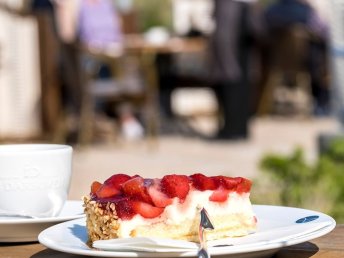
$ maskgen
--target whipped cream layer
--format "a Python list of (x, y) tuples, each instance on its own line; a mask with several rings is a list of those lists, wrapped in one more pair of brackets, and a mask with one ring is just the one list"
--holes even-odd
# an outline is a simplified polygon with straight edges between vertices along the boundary
[(118, 230), (118, 237), (129, 237), (132, 230), (139, 226), (145, 225), (149, 225), (153, 223), (163, 222), (167, 224), (181, 224), (185, 220), (191, 220), (198, 216), (201, 208), (203, 207), (207, 210), (209, 217), (234, 214), (245, 214), (246, 217), (253, 217), (254, 215), (249, 197), (249, 193), (243, 193), (239, 194), (235, 192), (230, 192), (228, 198), (225, 202), (217, 202), (209, 201), (209, 198), (214, 191), (209, 190), (205, 191), (191, 190), (183, 203), (180, 203), (178, 198), (174, 198), (173, 203), (165, 208), (163, 213), (159, 217), (152, 219), (147, 219), (138, 214), (134, 216), (131, 220), (121, 220), (120, 226)]

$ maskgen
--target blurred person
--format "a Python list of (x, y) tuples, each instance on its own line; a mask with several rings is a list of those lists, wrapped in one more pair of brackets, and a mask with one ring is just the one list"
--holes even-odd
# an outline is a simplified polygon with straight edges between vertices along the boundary
[(304, 0), (278, 0), (267, 7), (264, 15), (266, 20), (266, 24), (270, 31), (287, 28), (294, 25), (301, 24), (306, 26), (308, 30), (316, 36), (322, 39), (327, 39), (328, 35), (328, 27), (327, 20), (322, 17), (314, 7), (309, 3), (312, 1)]
[(34, 10), (47, 10), (51, 12), (53, 11), (53, 6), (50, 0), (32, 0), (31, 8)]
[(78, 7), (78, 1), (74, 0), (50, 0), (54, 7), (54, 16), (56, 25), (56, 29), (59, 41), (60, 49), (59, 71), (62, 89), (61, 90), (62, 100), (64, 107), (64, 115), (68, 133), (72, 133), (71, 135), (78, 131), (80, 126), (79, 124), (81, 112), (83, 97), (82, 83), (80, 61), (80, 52), (78, 46), (76, 35), (76, 15)]
[(330, 111), (330, 90), (327, 77), (328, 75), (328, 65), (327, 61), (329, 28), (326, 20), (320, 16), (316, 9), (306, 0), (279, 0), (267, 7), (264, 15), (266, 20), (266, 24), (270, 34), (272, 37), (286, 29), (291, 28), (295, 25), (301, 25), (305, 26), (306, 31), (309, 35), (307, 43), (308, 45), (306, 61), (306, 65), (310, 76), (312, 94), (314, 102), (313, 111), (315, 115), (328, 115)]
[(321, 20), (325, 23), (328, 24), (329, 21), (331, 17), (330, 7), (331, 1), (317, 0), (306, 0), (308, 4), (312, 6), (318, 15)]
[(215, 29), (211, 36), (212, 72), (212, 76), (215, 84), (214, 87), (217, 97), (220, 109), (219, 129), (215, 139), (228, 140), (246, 139), (249, 135), (249, 126), (252, 86), (250, 75), (251, 51), (254, 44), (254, 39), (255, 35), (261, 28), (259, 14), (256, 13), (254, 7), (254, 1), (242, 0), (214, 0), (214, 13)]
[(314, 110), (315, 115), (328, 115), (331, 111), (331, 92), (329, 64), (330, 34), (330, 26), (329, 24), (331, 15), (330, 10), (330, 1), (316, 0), (307, 0), (313, 10), (310, 21), (311, 25), (311, 31), (315, 31), (316, 39), (310, 42), (311, 46), (310, 61), (309, 61), (312, 80), (313, 95), (316, 102)]
[[(177, 87), (190, 87), (194, 86), (198, 87), (209, 86), (208, 65), (208, 56), (207, 49), (196, 52), (183, 52), (171, 54), (169, 53), (160, 53), (157, 57), (157, 65), (159, 80), (159, 86), (160, 114), (163, 121), (161, 131), (171, 133), (178, 133), (186, 135), (197, 135), (197, 132), (187, 125), (180, 117), (176, 116), (172, 106), (172, 96)], [(213, 0), (172, 0), (172, 23), (173, 33), (179, 37), (190, 38), (200, 38), (206, 41), (214, 28), (214, 22), (212, 18), (213, 4)]]
[[(112, 50), (121, 51), (123, 41), (123, 37), (120, 25), (120, 18), (116, 8), (112, 1), (108, 0), (56, 0), (61, 7), (60, 14), (61, 35), (68, 41), (75, 41), (91, 49), (107, 52)], [(122, 133), (125, 138), (132, 139), (141, 138), (145, 131), (130, 109), (126, 108), (117, 108)], [(98, 79), (108, 79), (115, 76), (108, 65), (103, 63), (99, 63), (93, 59), (88, 59), (83, 62), (99, 65), (100, 69), (98, 75)], [(98, 103), (98, 110), (109, 114), (104, 103)]]
[(120, 20), (119, 15), (115, 7), (110, 0), (82, 0), (79, 7), (78, 28), (78, 37), (80, 42), (90, 47), (98, 48), (103, 49), (119, 46), (122, 44), (122, 34), (120, 26)]

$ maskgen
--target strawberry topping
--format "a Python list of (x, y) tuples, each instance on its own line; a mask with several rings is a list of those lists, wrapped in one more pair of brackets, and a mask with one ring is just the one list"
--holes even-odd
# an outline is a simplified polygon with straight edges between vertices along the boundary
[(132, 203), (132, 207), (134, 211), (142, 216), (142, 217), (147, 218), (154, 218), (159, 216), (164, 210), (164, 208), (156, 207), (153, 206), (147, 203), (138, 201), (133, 201)]
[(252, 182), (249, 180), (245, 178), (241, 178), (240, 176), (241, 181), (237, 186), (236, 190), (238, 193), (242, 193), (249, 192), (251, 190)]
[(213, 192), (209, 198), (210, 201), (219, 202), (225, 202), (228, 198), (228, 196), (229, 190), (226, 189), (222, 187), (219, 187), (218, 189)]
[(123, 191), (125, 194), (133, 199), (140, 200), (148, 203), (152, 203), (151, 197), (150, 196), (147, 192), (146, 184), (147, 185), (148, 183), (149, 186), (150, 182), (149, 180), (145, 180), (141, 177), (137, 176), (125, 182), (122, 186)]
[(100, 182), (96, 181), (94, 181), (91, 186), (91, 194), (97, 194), (95, 193), (99, 190), (102, 185)]
[(168, 197), (166, 194), (161, 191), (160, 186), (157, 182), (156, 184), (152, 185), (148, 188), (148, 193), (150, 196), (154, 205), (157, 207), (161, 207), (163, 208), (173, 203), (173, 199)]
[(119, 194), (120, 194), (120, 190), (111, 186), (112, 185), (103, 184), (96, 192), (96, 196), (99, 198), (107, 198), (115, 196)]
[(107, 184), (113, 186), (115, 188), (120, 190), (121, 189), (121, 185), (127, 181), (131, 179), (132, 178), (128, 175), (124, 174), (116, 174), (112, 176), (105, 181), (104, 184)]
[(177, 197), (183, 200), (187, 195), (190, 189), (190, 182), (188, 176), (182, 175), (178, 175), (174, 174), (172, 175), (167, 175), (162, 178), (161, 183), (162, 190), (168, 197), (172, 198)]
[(192, 180), (193, 184), (195, 188), (201, 191), (210, 190), (215, 190), (217, 187), (217, 185), (214, 179), (215, 178), (208, 177), (202, 174), (198, 173), (198, 174), (191, 175), (190, 177)]
[(213, 202), (225, 202), (228, 198), (230, 192), (234, 191), (239, 194), (249, 192), (252, 184), (250, 180), (240, 177), (235, 177), (219, 176), (209, 177), (201, 173), (197, 173), (190, 176), (173, 174), (169, 175), (165, 175), (162, 179), (145, 179), (137, 175), (131, 176), (124, 174), (116, 174), (107, 179), (102, 185), (99, 181), (94, 181), (91, 186), (91, 198), (102, 204), (110, 202), (114, 203), (116, 208), (117, 216), (122, 219), (127, 220), (138, 214), (145, 218), (154, 218), (160, 216), (163, 212), (165, 208), (173, 203), (173, 198), (177, 197), (181, 203), (183, 203), (191, 188), (196, 190), (203, 191), (209, 190), (213, 191), (208, 199)]
[(115, 202), (115, 207), (117, 214), (118, 217), (122, 219), (127, 220), (131, 219), (133, 216), (137, 214), (138, 213), (134, 211), (133, 206), (133, 202), (128, 198), (123, 198)]
[(235, 191), (238, 185), (241, 181), (241, 178), (239, 177), (234, 177), (236, 178), (224, 176), (216, 176), (214, 177), (213, 177), (215, 181), (218, 186), (219, 187), (223, 187), (228, 190), (232, 190)]

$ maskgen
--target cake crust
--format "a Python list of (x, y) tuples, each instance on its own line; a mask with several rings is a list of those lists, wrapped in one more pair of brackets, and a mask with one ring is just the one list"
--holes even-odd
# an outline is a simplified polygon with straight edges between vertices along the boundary
[(90, 196), (83, 196), (84, 205), (84, 209), (86, 216), (86, 225), (88, 233), (89, 242), (93, 242), (97, 240), (104, 240), (109, 239), (118, 238), (117, 231), (119, 227), (119, 222), (115, 207), (115, 204), (111, 203), (107, 203), (105, 206), (93, 200), (91, 200)]

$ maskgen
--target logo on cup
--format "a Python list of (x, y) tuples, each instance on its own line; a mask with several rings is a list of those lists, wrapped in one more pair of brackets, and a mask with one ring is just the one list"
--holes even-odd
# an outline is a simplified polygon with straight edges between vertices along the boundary
[(21, 180), (4, 180), (0, 181), (0, 190), (11, 191), (26, 190), (35, 191), (33, 190), (44, 189), (53, 189), (60, 188), (65, 184), (64, 180), (58, 177), (45, 177), (47, 178), (42, 178), (39, 180), (33, 180), (33, 178), (24, 178)]
[(39, 176), (40, 175), (39, 168), (31, 166), (28, 166), (23, 169), (23, 176), (26, 178), (34, 178)]

